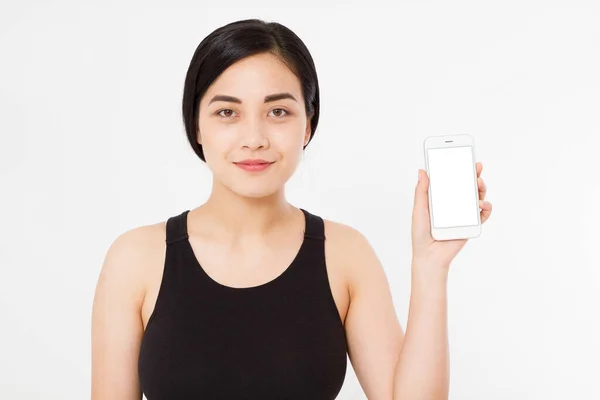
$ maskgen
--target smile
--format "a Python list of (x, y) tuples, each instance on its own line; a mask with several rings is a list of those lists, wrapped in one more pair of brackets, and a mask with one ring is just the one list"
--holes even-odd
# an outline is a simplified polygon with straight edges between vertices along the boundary
[(242, 162), (238, 163), (233, 163), (237, 166), (242, 169), (246, 171), (254, 172), (263, 171), (269, 168), (273, 163), (274, 162), (257, 162), (247, 163)]

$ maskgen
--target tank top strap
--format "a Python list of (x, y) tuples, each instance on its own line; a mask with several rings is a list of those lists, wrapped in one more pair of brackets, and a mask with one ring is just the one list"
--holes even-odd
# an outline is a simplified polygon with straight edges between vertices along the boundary
[[(168, 218), (166, 225), (166, 243), (169, 244), (188, 239), (187, 220), (187, 215), (191, 210), (185, 210), (181, 214)], [(304, 209), (300, 208), (305, 217), (305, 224), (304, 237), (308, 239), (321, 240), (325, 240), (324, 227), (324, 222), (322, 218), (309, 212)]]
[(322, 218), (307, 211), (301, 208), (300, 208), (305, 216), (305, 228), (304, 237), (307, 239), (321, 240), (325, 240), (324, 227), (324, 222)]
[(170, 217), (167, 221), (166, 226), (166, 243), (171, 244), (179, 241), (188, 239), (187, 222), (187, 215), (190, 210), (184, 210), (181, 214), (174, 216)]

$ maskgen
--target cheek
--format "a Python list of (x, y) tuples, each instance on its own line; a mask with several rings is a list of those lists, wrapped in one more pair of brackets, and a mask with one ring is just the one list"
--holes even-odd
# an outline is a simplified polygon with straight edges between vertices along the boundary
[(201, 138), (201, 143), (204, 149), (205, 153), (217, 153), (221, 154), (227, 151), (235, 145), (236, 131), (234, 125), (229, 125), (210, 123), (204, 123), (200, 128), (202, 133)]
[(274, 127), (270, 135), (271, 146), (288, 156), (292, 156), (296, 155), (302, 151), (304, 140), (304, 133), (302, 124), (289, 124), (288, 126)]

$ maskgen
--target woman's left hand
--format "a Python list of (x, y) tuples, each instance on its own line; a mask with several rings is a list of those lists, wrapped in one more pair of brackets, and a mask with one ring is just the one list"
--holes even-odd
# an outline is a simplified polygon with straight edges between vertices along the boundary
[[(411, 234), (412, 240), (413, 264), (424, 264), (430, 266), (437, 266), (443, 269), (447, 270), (451, 262), (469, 239), (459, 239), (444, 241), (436, 241), (431, 235), (428, 191), (429, 187), (429, 179), (425, 170), (419, 169), (419, 174), (420, 178), (415, 191), (414, 205), (412, 219), (412, 230)], [(477, 182), (479, 197), (479, 206), (481, 209), (481, 224), (485, 223), (489, 219), (492, 209), (492, 204), (484, 200), (487, 192), (487, 188), (481, 176), (482, 168), (482, 163), (476, 162)]]

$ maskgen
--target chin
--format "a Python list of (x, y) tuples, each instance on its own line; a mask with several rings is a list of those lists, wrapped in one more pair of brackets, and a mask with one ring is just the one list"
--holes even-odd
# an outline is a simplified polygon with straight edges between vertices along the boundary
[(239, 191), (235, 191), (239, 196), (247, 198), (258, 199), (265, 198), (270, 196), (276, 193), (278, 191), (253, 190), (241, 191), (237, 190)]
[(239, 182), (235, 182), (230, 186), (230, 190), (243, 197), (254, 198), (262, 198), (270, 196), (282, 190), (285, 182), (281, 182), (277, 179), (268, 179), (264, 180), (251, 180)]
[(293, 171), (286, 170), (284, 171), (271, 171), (276, 173), (268, 173), (262, 176), (251, 177), (243, 176), (235, 176), (238, 174), (224, 174), (220, 182), (232, 192), (242, 197), (259, 199), (271, 196), (283, 190), (286, 183), (293, 173)]
[(230, 188), (234, 193), (241, 197), (255, 199), (265, 198), (274, 194), (279, 190), (268, 190), (265, 188), (246, 188), (248, 189), (240, 188)]

